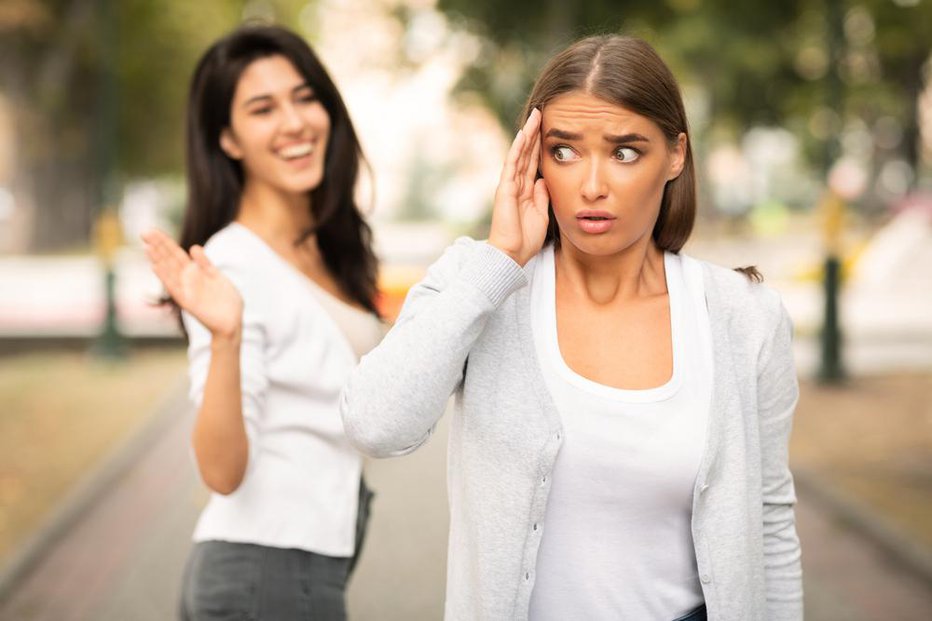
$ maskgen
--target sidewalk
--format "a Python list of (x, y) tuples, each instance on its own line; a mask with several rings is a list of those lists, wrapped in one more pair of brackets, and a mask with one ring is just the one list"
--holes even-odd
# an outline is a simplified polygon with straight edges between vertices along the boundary
[(818, 498), (850, 526), (881, 542), (890, 553), (925, 578), (932, 589), (932, 418), (932, 373), (903, 373), (851, 380), (845, 387), (820, 386), (810, 381), (802, 381), (800, 404), (797, 411), (791, 445), (791, 462), (799, 485)]

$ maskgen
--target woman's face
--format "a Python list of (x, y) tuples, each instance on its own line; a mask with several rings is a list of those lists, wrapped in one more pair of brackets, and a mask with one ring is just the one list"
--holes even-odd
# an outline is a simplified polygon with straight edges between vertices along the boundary
[(289, 60), (282, 56), (276, 55), (255, 60), (246, 67), (238, 81), (231, 106), (231, 125), (221, 133), (221, 147), (231, 157), (241, 162), (247, 184), (264, 184), (278, 191), (292, 194), (305, 193), (317, 187), (323, 178), (325, 158), (330, 130), (330, 118), (314, 91)]
[(541, 173), (549, 191), (553, 211), (560, 229), (563, 248), (567, 243), (586, 254), (604, 256), (619, 253), (650, 237), (659, 212), (665, 184), (680, 174), (685, 160), (686, 136), (682, 132), (672, 146), (656, 123), (625, 108), (580, 91), (574, 91), (554, 98), (543, 107)]

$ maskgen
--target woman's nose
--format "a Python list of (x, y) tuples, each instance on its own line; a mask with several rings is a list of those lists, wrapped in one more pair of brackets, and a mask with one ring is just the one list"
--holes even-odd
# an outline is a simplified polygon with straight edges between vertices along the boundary
[(282, 128), (286, 131), (295, 132), (301, 131), (304, 127), (305, 121), (295, 105), (291, 104), (286, 104), (283, 108)]
[(591, 161), (588, 166), (581, 190), (582, 197), (588, 201), (595, 201), (605, 197), (607, 194), (607, 186), (599, 161)]

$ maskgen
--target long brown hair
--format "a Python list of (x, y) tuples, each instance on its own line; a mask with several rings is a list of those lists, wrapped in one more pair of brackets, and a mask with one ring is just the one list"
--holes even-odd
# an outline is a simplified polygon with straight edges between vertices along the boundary
[[(672, 145), (681, 133), (689, 135), (686, 114), (677, 82), (667, 66), (652, 47), (642, 39), (618, 35), (601, 35), (582, 39), (553, 57), (543, 69), (530, 94), (519, 122), (520, 126), (535, 107), (540, 109), (556, 97), (572, 91), (582, 91), (628, 109), (655, 122)], [(692, 232), (696, 211), (696, 179), (691, 147), (687, 139), (683, 171), (676, 178), (667, 182), (652, 236), (659, 249), (678, 253)], [(559, 230), (551, 208), (546, 242), (559, 243)]]
[(248, 25), (237, 29), (211, 46), (200, 59), (191, 81), (187, 112), (186, 153), (188, 200), (179, 244), (187, 251), (194, 244), (203, 245), (211, 236), (235, 219), (245, 177), (241, 164), (227, 156), (220, 148), (220, 134), (230, 123), (231, 104), (239, 78), (248, 65), (257, 59), (278, 55), (287, 58), (313, 89), (328, 113), (331, 126), (322, 182), (311, 191), (312, 227), (295, 240), (296, 245), (315, 233), (325, 265), (342, 289), (351, 299), (375, 314), (377, 260), (371, 246), (371, 230), (361, 215), (354, 197), (360, 164), (365, 162), (357, 136), (342, 98), (323, 65), (305, 41), (293, 32), (277, 26)]

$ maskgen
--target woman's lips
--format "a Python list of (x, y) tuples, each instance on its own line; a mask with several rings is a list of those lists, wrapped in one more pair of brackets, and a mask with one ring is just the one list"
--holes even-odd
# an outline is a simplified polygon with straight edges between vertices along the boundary
[(577, 213), (576, 218), (579, 228), (584, 232), (590, 234), (601, 234), (606, 232), (613, 227), (616, 217), (608, 212), (600, 211), (587, 210)]

